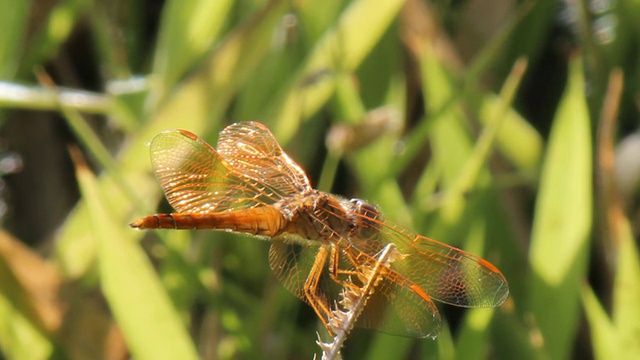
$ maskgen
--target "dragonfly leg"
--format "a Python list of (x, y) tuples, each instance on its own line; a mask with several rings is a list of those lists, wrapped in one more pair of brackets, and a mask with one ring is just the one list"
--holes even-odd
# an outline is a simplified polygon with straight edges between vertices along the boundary
[[(350, 246), (342, 248), (349, 258), (349, 260), (354, 266), (357, 270), (345, 270), (339, 268), (340, 260), (340, 252), (336, 246), (331, 246), (331, 258), (330, 269), (329, 273), (333, 281), (342, 286), (357, 290), (361, 287), (353, 283), (353, 276), (357, 277), (360, 273), (358, 269), (361, 265), (358, 261), (356, 257), (350, 250)], [(347, 281), (340, 278), (339, 276), (344, 276), (344, 275), (348, 276), (351, 281)]]
[(332, 337), (334, 335), (328, 325), (328, 320), (331, 315), (331, 310), (325, 300), (319, 296), (318, 291), (319, 282), (328, 256), (327, 248), (323, 245), (319, 250), (304, 285), (304, 294), (309, 304), (314, 310)]

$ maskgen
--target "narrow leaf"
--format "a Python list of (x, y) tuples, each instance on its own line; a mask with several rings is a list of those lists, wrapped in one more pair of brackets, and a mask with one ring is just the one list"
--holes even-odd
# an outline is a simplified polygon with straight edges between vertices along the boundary
[(617, 332), (620, 336), (621, 348), (629, 358), (640, 358), (640, 308), (640, 255), (631, 231), (630, 226), (626, 218), (621, 219), (620, 245), (618, 255), (618, 265), (616, 271), (616, 276), (614, 286), (614, 296), (613, 319)]
[(91, 227), (96, 235), (99, 243), (98, 250), (99, 271), (102, 289), (112, 311), (123, 333), (133, 356), (140, 359), (198, 359), (197, 353), (179, 316), (173, 307), (166, 292), (147, 257), (134, 240), (134, 231), (122, 227), (105, 205), (104, 198), (93, 175), (81, 162), (77, 167), (77, 175), (82, 195), (86, 202)]
[(532, 268), (530, 287), (530, 309), (541, 332), (546, 350), (552, 359), (568, 358), (578, 326), (580, 284), (586, 275), (592, 214), (592, 150), (589, 115), (584, 93), (585, 87), (580, 58), (575, 58), (571, 64), (567, 87), (554, 120), (543, 168), (533, 227), (530, 260)]
[(583, 304), (590, 330), (594, 354), (596, 359), (617, 359), (619, 354), (620, 346), (619, 335), (616, 330), (606, 312), (598, 300), (592, 289), (586, 285), (582, 289), (582, 298)]

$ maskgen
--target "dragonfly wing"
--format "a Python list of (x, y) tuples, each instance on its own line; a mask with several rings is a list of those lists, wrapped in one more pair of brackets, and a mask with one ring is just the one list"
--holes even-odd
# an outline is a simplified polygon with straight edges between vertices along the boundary
[(265, 204), (271, 204), (279, 200), (277, 196), (264, 193), (262, 184), (255, 180), (243, 177), (209, 145), (192, 133), (185, 130), (170, 130), (158, 134), (152, 141), (150, 145), (150, 153), (153, 170), (165, 193), (167, 200), (178, 212), (193, 213), (204, 213), (217, 212), (233, 209), (249, 208)]
[(309, 181), (305, 173), (300, 166), (293, 161), (283, 150), (267, 127), (257, 122), (242, 122), (229, 125), (221, 131), (217, 146), (217, 151), (233, 168), (251, 178), (260, 181), (267, 186), (265, 190), (284, 197), (311, 189)]
[(397, 278), (398, 272), (391, 272), (382, 278), (380, 282), (376, 285), (373, 293), (368, 300), (363, 311), (358, 319), (356, 325), (361, 327), (379, 330), (390, 334), (418, 338), (435, 338), (439, 332), (441, 325), (440, 315), (433, 301), (422, 296), (426, 294), (413, 286)]
[[(270, 266), (279, 281), (285, 288), (304, 301), (309, 303), (304, 291), (305, 282), (311, 271), (320, 248), (319, 246), (303, 246), (297, 243), (287, 241), (280, 237), (272, 240), (269, 255), (269, 260)], [(327, 280), (323, 273), (319, 289), (324, 289), (319, 291), (316, 295), (325, 302), (325, 305), (329, 305), (328, 299), (335, 296), (329, 294), (338, 293), (340, 289), (337, 285)]]
[(425, 290), (430, 297), (441, 302), (462, 307), (493, 307), (501, 305), (506, 299), (509, 293), (507, 281), (501, 272), (492, 264), (486, 260), (462, 250), (412, 232), (391, 223), (377, 213), (375, 218), (371, 217), (365, 220), (377, 227), (378, 234), (375, 239), (370, 239), (366, 242), (374, 249), (361, 249), (368, 253), (373, 253), (381, 244), (394, 243), (404, 258), (394, 262), (391, 267)]
[[(440, 328), (440, 317), (436, 306), (418, 286), (390, 268), (383, 266), (380, 281), (376, 284), (355, 325), (361, 327), (374, 329), (396, 335), (420, 338), (436, 336)], [(271, 267), (279, 281), (290, 291), (301, 299), (310, 304), (304, 291), (305, 283), (314, 266), (319, 247), (303, 246), (297, 243), (289, 243), (275, 239), (271, 245), (269, 258)], [(372, 268), (376, 266), (377, 260), (353, 247), (346, 249), (338, 246), (338, 281), (354, 283), (359, 286), (364, 285), (353, 279), (355, 275), (363, 267)], [(343, 285), (335, 281), (331, 273), (332, 261), (327, 259), (322, 265), (321, 274), (318, 281), (318, 285), (312, 295), (327, 308), (333, 309), (343, 298)]]

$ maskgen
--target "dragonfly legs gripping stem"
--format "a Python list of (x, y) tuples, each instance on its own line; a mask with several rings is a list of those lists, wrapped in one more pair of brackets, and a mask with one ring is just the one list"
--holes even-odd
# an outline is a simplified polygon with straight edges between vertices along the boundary
[[(359, 263), (356, 257), (352, 252), (350, 246), (348, 246), (343, 249), (348, 257), (350, 262), (356, 270), (345, 270), (339, 268), (340, 262), (340, 252), (336, 246), (331, 246), (330, 255), (331, 259), (330, 268), (330, 275), (333, 281), (345, 288), (349, 288), (353, 290), (359, 290), (361, 287), (353, 282), (354, 276), (358, 279), (360, 278), (361, 271), (360, 271), (362, 264)], [(346, 275), (349, 280), (344, 280), (339, 277), (341, 275)]]
[[(322, 245), (318, 252), (310, 272), (304, 284), (304, 293), (307, 300), (319, 317), (328, 332), (333, 336), (335, 331), (333, 326), (329, 326), (330, 321), (335, 317), (334, 313), (337, 309), (338, 304), (335, 304), (336, 309), (331, 308), (332, 304), (328, 304), (318, 293), (318, 288), (320, 285), (320, 280), (328, 259), (330, 263), (329, 268), (329, 275), (333, 281), (351, 293), (361, 293), (361, 286), (353, 282), (354, 278), (361, 282), (364, 274), (356, 257), (350, 250), (350, 247), (346, 247), (344, 251), (349, 258), (349, 261), (356, 270), (345, 270), (339, 268), (341, 255), (338, 247), (334, 246), (327, 247)], [(340, 277), (345, 275), (348, 276), (347, 280)]]
[[(373, 264), (363, 264), (348, 246), (342, 249), (336, 246), (321, 246), (317, 254), (314, 263), (304, 285), (304, 293), (307, 300), (317, 314), (330, 335), (334, 336), (336, 332), (347, 331), (341, 324), (339, 312), (346, 313), (352, 310), (348, 304), (354, 302), (357, 298), (370, 296), (371, 287), (375, 287), (377, 281), (372, 283), (373, 278), (377, 278), (392, 259), (389, 252), (394, 253), (395, 249), (391, 250), (386, 248), (383, 254), (385, 262)], [(329, 275), (334, 282), (342, 287), (342, 299), (339, 303), (329, 304), (319, 293), (320, 280), (326, 265), (329, 259)], [(349, 267), (355, 270), (346, 270), (340, 268), (341, 255), (348, 257)], [(346, 296), (350, 296), (350, 301), (345, 302)], [(367, 268), (373, 266), (373, 269)]]
[(307, 300), (318, 316), (327, 330), (333, 335), (329, 329), (327, 319), (330, 318), (331, 310), (324, 299), (320, 298), (318, 294), (318, 288), (321, 276), (328, 256), (327, 249), (325, 246), (321, 246), (317, 254), (312, 267), (304, 285), (304, 293)]

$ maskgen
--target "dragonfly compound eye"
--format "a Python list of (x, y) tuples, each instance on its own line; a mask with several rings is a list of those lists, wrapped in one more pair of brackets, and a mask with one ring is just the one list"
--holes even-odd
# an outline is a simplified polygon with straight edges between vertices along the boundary
[(380, 215), (379, 211), (374, 206), (363, 200), (359, 199), (352, 199), (351, 201), (354, 205), (355, 214), (357, 215), (354, 222), (355, 227), (360, 228), (368, 228), (373, 229), (377, 228), (378, 219)]

